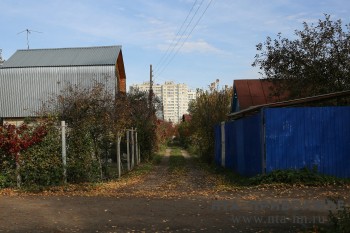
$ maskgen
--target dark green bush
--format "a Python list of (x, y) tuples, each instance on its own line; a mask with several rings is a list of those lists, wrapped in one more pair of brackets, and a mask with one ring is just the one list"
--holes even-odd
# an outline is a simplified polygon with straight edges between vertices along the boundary
[[(61, 135), (57, 120), (47, 120), (47, 134), (41, 142), (30, 147), (26, 150), (21, 152), (20, 157), (20, 172), (22, 180), (21, 184), (23, 188), (31, 190), (39, 190), (44, 187), (58, 185), (62, 184), (64, 180), (63, 175), (62, 150), (61, 145)], [(67, 179), (69, 183), (92, 182), (99, 180), (101, 176), (101, 170), (97, 159), (94, 153), (91, 135), (82, 129), (80, 130), (72, 130), (68, 129), (67, 138)], [(6, 154), (0, 150), (0, 188), (16, 186), (16, 169), (14, 157)]]
[(67, 139), (67, 143), (68, 147), (67, 152), (67, 176), (68, 182), (72, 183), (89, 182), (93, 182), (99, 180), (101, 176), (101, 171), (96, 157), (94, 154), (93, 144), (89, 133), (88, 133), (83, 129), (79, 130), (71, 130)]
[(2, 151), (0, 149), (0, 188), (5, 188), (14, 186), (16, 182), (15, 173), (15, 162), (13, 157), (6, 156), (6, 154)]
[(47, 128), (48, 132), (44, 139), (40, 143), (29, 148), (21, 154), (21, 159), (22, 163), (20, 172), (22, 177), (22, 185), (27, 188), (33, 186), (48, 186), (57, 185), (61, 183), (63, 179), (62, 175), (63, 173), (63, 169), (61, 155), (61, 151), (60, 134), (58, 129), (53, 124), (49, 124)]
[(0, 174), (0, 188), (4, 188), (8, 187), (8, 181), (7, 176), (6, 176), (2, 174)]

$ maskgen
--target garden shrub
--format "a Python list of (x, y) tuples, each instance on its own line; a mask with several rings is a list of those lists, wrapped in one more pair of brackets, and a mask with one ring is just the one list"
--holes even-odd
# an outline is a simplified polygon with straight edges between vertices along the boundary
[(13, 182), (15, 181), (14, 166), (14, 160), (12, 163), (11, 158), (7, 157), (5, 153), (1, 150), (0, 151), (0, 188), (2, 188), (11, 187)]
[(61, 142), (60, 133), (57, 127), (52, 124), (47, 125), (47, 134), (40, 143), (33, 146), (22, 152), (22, 162), (20, 171), (22, 178), (23, 186), (27, 187), (34, 186), (49, 186), (61, 184), (63, 180), (63, 170), (61, 154)]
[(83, 128), (82, 130), (70, 130), (69, 134), (67, 138), (67, 177), (68, 181), (72, 183), (89, 182), (93, 182), (99, 180), (101, 176), (100, 173), (101, 171), (99, 167), (99, 164), (94, 153), (93, 145), (92, 140), (90, 136)]

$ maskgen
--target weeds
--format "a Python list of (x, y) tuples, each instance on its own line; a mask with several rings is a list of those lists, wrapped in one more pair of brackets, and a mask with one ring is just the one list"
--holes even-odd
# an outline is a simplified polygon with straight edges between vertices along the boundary
[(291, 169), (283, 170), (275, 170), (268, 174), (264, 175), (258, 175), (249, 179), (248, 181), (250, 185), (267, 184), (277, 183), (294, 184), (303, 184), (309, 186), (318, 186), (337, 185), (341, 185), (348, 182), (346, 179), (342, 179), (332, 176), (321, 174), (317, 171), (317, 168), (314, 168), (311, 170), (307, 168), (303, 168), (298, 170)]
[(342, 233), (346, 233), (350, 232), (350, 206), (346, 206), (343, 201), (340, 203), (341, 200), (338, 198), (339, 199), (332, 198), (328, 198), (332, 201), (333, 201), (335, 205), (339, 207), (336, 212), (329, 211), (329, 215), (328, 216), (330, 224), (330, 229), (326, 232)]
[(186, 160), (185, 159), (182, 155), (181, 153), (181, 149), (177, 147), (173, 147), (171, 151), (171, 154), (169, 158), (169, 170), (174, 172), (183, 172), (185, 169)]
[(153, 166), (153, 164), (151, 163), (143, 163), (135, 167), (135, 169), (130, 172), (126, 174), (125, 178), (129, 177), (133, 177), (140, 176), (146, 174), (152, 170)]
[(204, 169), (208, 171), (213, 174), (219, 175), (224, 179), (225, 183), (229, 185), (240, 186), (254, 186), (262, 184), (283, 184), (292, 185), (297, 184), (309, 186), (318, 186), (341, 185), (350, 184), (350, 179), (339, 178), (332, 176), (321, 174), (317, 171), (317, 168), (310, 169), (304, 168), (297, 170), (293, 169), (281, 170), (276, 170), (264, 175), (257, 175), (253, 177), (245, 177), (238, 174), (229, 169), (216, 166), (217, 165), (209, 165), (200, 161), (198, 158), (196, 162)]
[(158, 154), (154, 155), (152, 160), (152, 164), (157, 165), (159, 165), (161, 163), (162, 159), (163, 156)]
[(315, 225), (313, 230), (306, 231), (308, 232), (313, 233), (349, 233), (350, 231), (350, 206), (346, 206), (344, 202), (341, 198), (328, 197), (327, 200), (333, 202), (336, 208), (336, 211), (329, 210), (328, 219), (328, 224), (326, 225)]

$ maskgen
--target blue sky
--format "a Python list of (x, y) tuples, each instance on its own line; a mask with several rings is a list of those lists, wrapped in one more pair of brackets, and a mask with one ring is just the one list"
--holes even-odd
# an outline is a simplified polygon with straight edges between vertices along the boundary
[[(153, 65), (155, 82), (173, 81), (179, 83), (186, 83), (192, 88), (205, 88), (212, 82), (219, 78), (221, 85), (232, 85), (233, 79), (242, 79), (259, 78), (258, 69), (251, 66), (256, 52), (256, 45), (260, 42), (264, 42), (267, 36), (275, 37), (281, 31), (282, 36), (292, 38), (295, 29), (302, 29), (302, 22), (314, 23), (323, 18), (324, 13), (329, 14), (333, 20), (342, 19), (344, 23), (350, 23), (350, 1), (346, 0), (164, 0), (29, 0), (0, 0), (0, 47), (3, 51), (3, 58), (7, 59), (18, 49), (27, 49), (26, 33), (16, 34), (26, 29), (38, 31), (43, 33), (32, 32), (29, 36), (29, 43), (31, 49), (117, 45), (122, 45), (125, 66), (127, 77), (127, 85), (141, 83), (149, 80), (149, 64)], [(180, 33), (178, 33), (180, 28), (187, 16), (189, 16)], [(192, 14), (188, 14), (193, 6)]]

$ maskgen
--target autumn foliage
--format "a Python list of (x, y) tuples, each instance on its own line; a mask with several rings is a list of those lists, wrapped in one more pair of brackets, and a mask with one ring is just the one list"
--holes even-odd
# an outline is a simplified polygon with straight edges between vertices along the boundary
[(30, 126), (24, 123), (17, 127), (16, 125), (7, 124), (3, 125), (0, 129), (0, 148), (4, 155), (4, 159), (8, 161), (14, 160), (16, 169), (15, 172), (16, 173), (17, 187), (21, 187), (22, 180), (20, 168), (21, 168), (21, 153), (37, 143), (40, 143), (47, 133), (46, 127), (43, 123), (42, 125)]
[(10, 124), (6, 124), (0, 128), (0, 149), (4, 151), (8, 155), (15, 156), (18, 162), (20, 152), (25, 150), (29, 148), (29, 147), (42, 141), (43, 137), (46, 137), (47, 131), (45, 125), (33, 126), (29, 126), (24, 123), (18, 127), (14, 125)]
[(68, 183), (94, 182), (113, 178), (117, 176), (115, 160), (116, 156), (116, 138), (125, 137), (120, 146), (121, 152), (125, 153), (127, 149), (125, 135), (125, 129), (137, 128), (137, 139), (141, 154), (141, 160), (149, 160), (156, 149), (158, 143), (170, 137), (168, 133), (169, 129), (173, 129), (171, 125), (164, 122), (157, 127), (155, 115), (156, 97), (152, 106), (148, 102), (150, 96), (146, 93), (120, 94), (114, 95), (109, 84), (95, 83), (90, 87), (69, 84), (61, 91), (60, 95), (53, 96), (51, 100), (43, 104), (42, 110), (36, 114), (41, 116), (40, 123), (28, 124), (23, 124), (17, 127), (13, 125), (6, 124), (0, 128), (0, 187), (13, 187), (17, 182), (17, 187), (38, 188), (62, 184), (64, 168), (62, 161), (61, 134), (58, 121), (63, 120), (67, 123), (66, 134), (66, 176)]
[[(209, 85), (209, 90), (197, 90), (197, 96), (196, 100), (190, 103), (189, 112), (192, 117), (191, 121), (183, 123), (179, 128), (180, 140), (185, 140), (195, 149), (195, 153), (199, 155), (205, 161), (209, 163), (214, 162), (214, 146), (215, 142), (214, 131), (214, 126), (219, 123), (227, 119), (227, 115), (230, 111), (232, 95), (232, 89), (226, 86), (219, 90), (219, 79)], [(181, 139), (181, 136), (185, 138)]]

